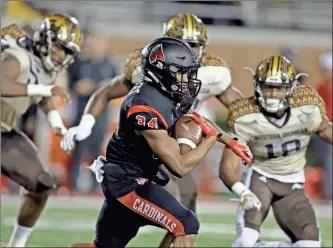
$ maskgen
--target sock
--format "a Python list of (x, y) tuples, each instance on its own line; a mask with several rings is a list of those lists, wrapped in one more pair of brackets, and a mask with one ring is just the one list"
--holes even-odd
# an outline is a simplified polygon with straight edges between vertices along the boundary
[(259, 237), (259, 232), (256, 230), (251, 228), (245, 227), (242, 230), (241, 235), (238, 237), (236, 239), (232, 246), (233, 247), (254, 247)]
[(289, 241), (258, 241), (255, 245), (254, 247), (291, 247), (294, 245)]
[(19, 224), (15, 223), (9, 242), (7, 245), (9, 247), (25, 247), (27, 241), (29, 237), (33, 230), (33, 227), (28, 227), (20, 226)]
[(293, 247), (321, 247), (321, 241), (307, 240), (300, 240), (298, 241), (293, 244)]

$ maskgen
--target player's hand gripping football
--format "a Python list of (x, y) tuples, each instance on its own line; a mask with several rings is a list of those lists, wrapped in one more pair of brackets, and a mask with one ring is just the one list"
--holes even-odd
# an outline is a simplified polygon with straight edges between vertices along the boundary
[(248, 189), (247, 189), (243, 191), (240, 196), (240, 201), (241, 205), (244, 210), (248, 210), (253, 208), (257, 208), (259, 211), (261, 207), (261, 203), (257, 196), (252, 192)]
[(230, 149), (232, 149), (234, 153), (242, 159), (242, 163), (245, 165), (247, 165), (251, 163), (252, 162), (252, 158), (253, 156), (249, 148), (249, 147), (244, 144), (240, 144), (237, 138), (232, 139), (227, 145)]
[(193, 112), (191, 115), (192, 119), (199, 125), (200, 125), (201, 129), (202, 129), (202, 133), (207, 137), (212, 136), (216, 136), (217, 138), (223, 134), (219, 134), (213, 126), (207, 121), (198, 114), (199, 113)]

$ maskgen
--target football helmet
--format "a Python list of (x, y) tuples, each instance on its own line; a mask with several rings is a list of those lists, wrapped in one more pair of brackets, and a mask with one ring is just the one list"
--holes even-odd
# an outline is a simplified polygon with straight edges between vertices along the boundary
[(208, 44), (207, 30), (205, 25), (200, 18), (193, 14), (186, 13), (182, 13), (173, 17), (166, 23), (164, 23), (164, 35), (173, 38), (177, 38), (182, 40), (188, 43), (193, 49), (198, 48), (199, 50), (197, 56), (198, 63), (200, 62), (205, 52), (206, 48)]
[[(296, 75), (296, 71), (294, 66), (289, 60), (282, 56), (272, 56), (267, 58), (260, 62), (255, 71), (249, 68), (245, 68), (251, 70), (253, 74), (253, 78), (255, 94), (255, 98), (264, 110), (269, 113), (276, 113), (288, 107), (290, 103), (290, 99), (293, 91), (297, 85), (297, 80), (300, 76), (304, 75), (308, 76), (304, 73), (300, 73)], [(266, 91), (274, 88), (279, 90), (280, 97), (273, 97), (273, 94), (265, 95)]]
[[(78, 22), (75, 18), (60, 14), (54, 14), (44, 19), (40, 27), (34, 34), (33, 39), (35, 43), (38, 52), (43, 62), (45, 69), (49, 71), (60, 71), (74, 61), (74, 57), (81, 51), (82, 37), (81, 27)], [(66, 57), (60, 64), (52, 61), (51, 54), (51, 50), (53, 46), (57, 46), (65, 51)]]
[(196, 97), (199, 92), (201, 85), (201, 81), (197, 79), (197, 71), (200, 66), (196, 60), (195, 55), (191, 48), (184, 42), (178, 39), (166, 37), (162, 37), (155, 40), (146, 46), (142, 51), (142, 55), (141, 66), (143, 77), (147, 82), (152, 84), (170, 95), (178, 101), (180, 99), (184, 96), (192, 99)]

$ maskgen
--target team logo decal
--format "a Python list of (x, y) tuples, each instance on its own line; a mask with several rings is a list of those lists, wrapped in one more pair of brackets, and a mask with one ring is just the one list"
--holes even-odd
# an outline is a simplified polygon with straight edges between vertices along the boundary
[(308, 120), (309, 114), (305, 113), (301, 113), (303, 114), (298, 115), (299, 120), (303, 122), (306, 122), (307, 118)]
[(163, 51), (162, 44), (159, 44), (155, 46), (152, 50), (149, 56), (149, 61), (151, 64), (157, 61), (165, 61), (165, 59)]

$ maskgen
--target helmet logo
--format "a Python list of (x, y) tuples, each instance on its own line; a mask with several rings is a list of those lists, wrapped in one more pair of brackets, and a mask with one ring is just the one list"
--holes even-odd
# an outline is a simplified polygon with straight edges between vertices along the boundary
[(165, 59), (163, 51), (162, 44), (159, 44), (155, 46), (152, 50), (149, 56), (149, 62), (152, 64), (157, 61), (165, 61)]

